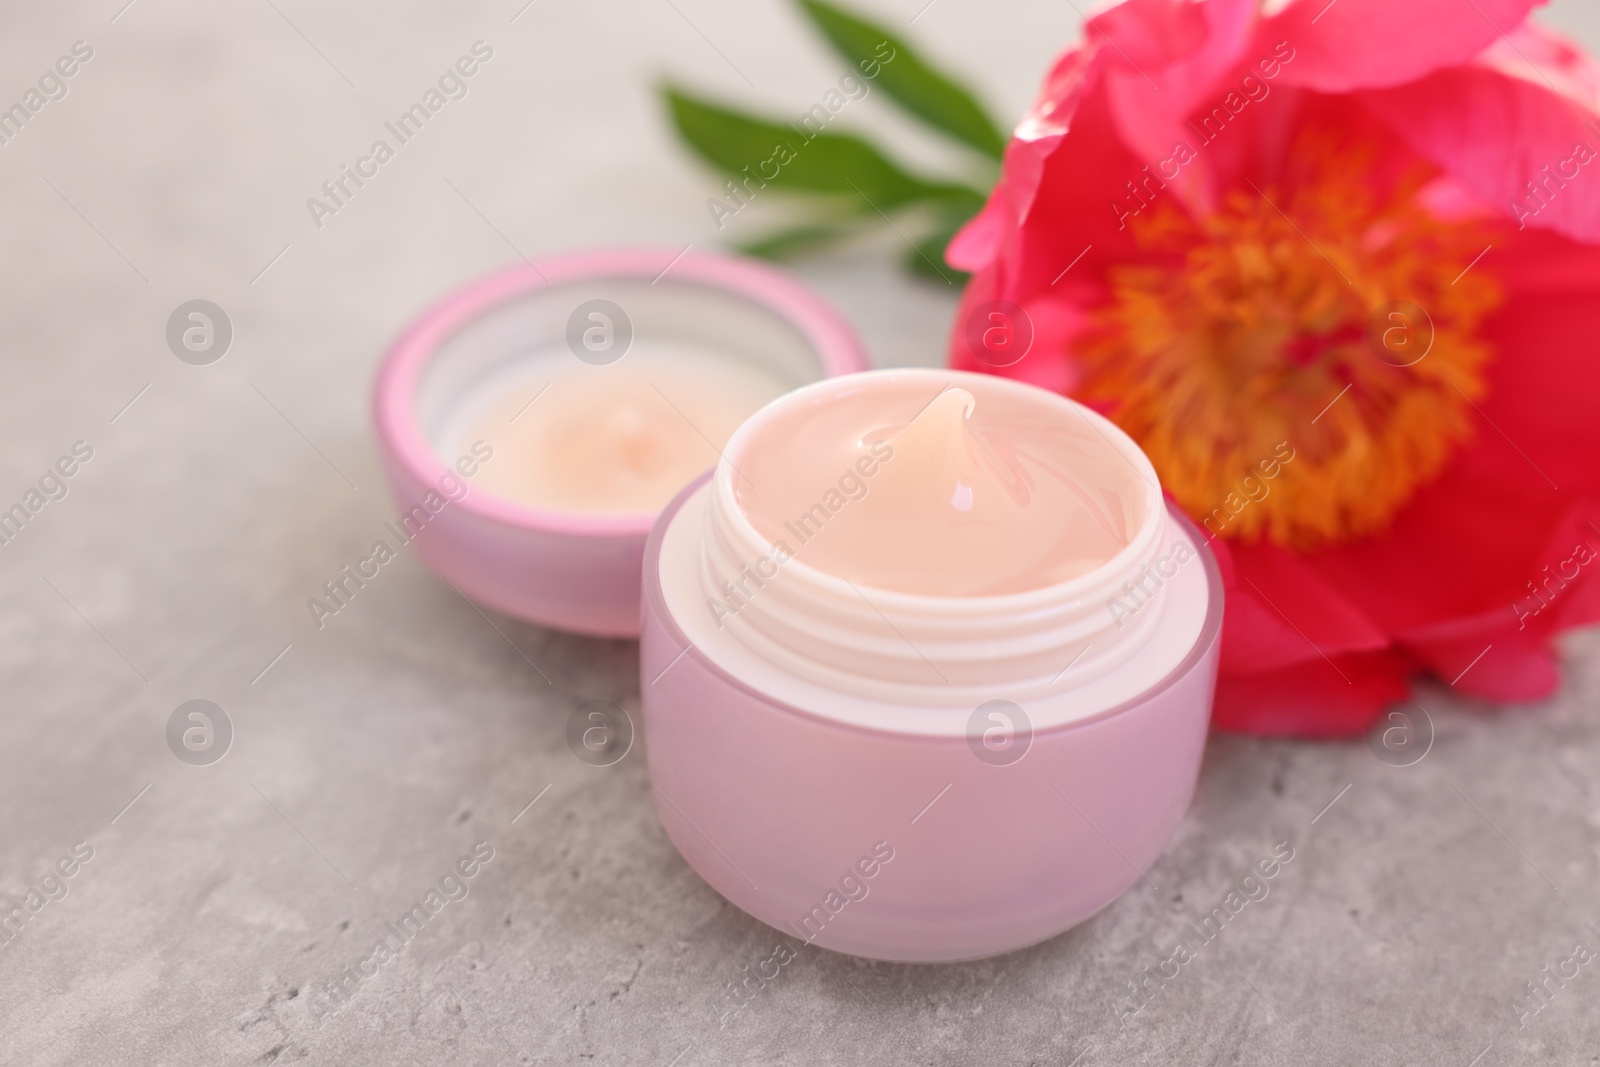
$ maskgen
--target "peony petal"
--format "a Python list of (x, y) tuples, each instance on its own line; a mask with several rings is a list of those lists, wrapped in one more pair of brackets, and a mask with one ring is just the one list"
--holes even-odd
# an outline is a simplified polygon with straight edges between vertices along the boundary
[(1387, 652), (1338, 656), (1339, 669), (1352, 680), (1348, 685), (1336, 680), (1328, 685), (1329, 670), (1325, 667), (1310, 664), (1255, 674), (1222, 673), (1219, 677), (1212, 722), (1216, 729), (1265, 735), (1322, 738), (1357, 736), (1366, 731), (1385, 706), (1408, 697), (1408, 664), (1400, 657)]
[(1359, 96), (1420, 154), (1441, 166), (1468, 189), (1526, 228), (1548, 228), (1580, 241), (1600, 243), (1600, 124), (1593, 113), (1548, 87), (1482, 64), (1439, 71), (1407, 86), (1362, 92)]
[(1405, 84), (1445, 67), (1466, 63), (1506, 33), (1519, 27), (1533, 8), (1545, 0), (1296, 0), (1261, 26), (1259, 40), (1268, 43), (1287, 41), (1294, 51), (1294, 60), (1285, 66), (1283, 76), (1286, 82), (1329, 93)]
[(998, 259), (1006, 243), (1027, 218), (1047, 162), (1069, 132), (1084, 96), (1099, 80), (1091, 77), (1095, 53), (1093, 49), (1070, 49), (1058, 59), (1029, 112), (1023, 117), (1006, 149), (1001, 176), (983, 209), (956, 234), (947, 248), (946, 259), (952, 267), (974, 273), (986, 269)]
[(1526, 22), (1497, 39), (1476, 62), (1531, 81), (1541, 82), (1592, 112), (1600, 109), (1600, 67), (1578, 46), (1558, 33), (1532, 22)]
[[(1219, 3), (1201, 5), (1180, 0), (1125, 0), (1086, 20), (1085, 43), (1095, 43), (1097, 37), (1108, 44), (1129, 69), (1164, 68), (1194, 54), (1207, 43), (1210, 22), (1214, 21), (1214, 8), (1227, 6)], [(1245, 6), (1253, 7), (1255, 0), (1244, 0)]]
[[(1589, 298), (1600, 289), (1600, 248), (1579, 244), (1549, 231), (1527, 230), (1508, 246), (1493, 249), (1482, 261), (1484, 267), (1493, 271), (1505, 286), (1512, 305), (1498, 317), (1512, 326), (1507, 332), (1514, 339), (1517, 333), (1515, 323), (1531, 314), (1542, 317), (1550, 312), (1547, 307), (1518, 308), (1514, 305), (1517, 300), (1566, 294)], [(1586, 301), (1557, 316), (1576, 339), (1583, 326), (1587, 305)]]
[(1528, 578), (1517, 597), (1475, 616), (1411, 628), (1397, 634), (1395, 639), (1443, 680), (1469, 694), (1498, 701), (1539, 699), (1552, 693), (1560, 681), (1556, 659), (1549, 646), (1550, 638), (1561, 630), (1600, 619), (1600, 503), (1584, 499), (1573, 505), (1548, 532), (1542, 552), (1526, 565)]
[[(1054, 137), (1050, 145), (1014, 141), (1007, 152), (1006, 175), (982, 214), (958, 235), (952, 264), (976, 270), (950, 328), (949, 360), (960, 367), (980, 366), (974, 354), (967, 351), (966, 322), (978, 304), (995, 299), (1009, 300), (1034, 310), (1042, 335), (1022, 361), (1007, 367), (982, 367), (1010, 377), (1062, 386), (1074, 379), (1063, 349), (1055, 343), (1073, 323), (1078, 309), (1103, 299), (1102, 279), (1106, 265), (1138, 255), (1129, 230), (1107, 194), (1107, 174), (1138, 174), (1140, 165), (1118, 138), (1108, 110), (1102, 79), (1073, 103), (1074, 116), (1071, 131)], [(1070, 306), (1057, 315), (1045, 311), (1043, 305), (1058, 300)]]
[[(1256, 24), (1257, 0), (1211, 0), (1203, 5), (1174, 0), (1125, 3), (1088, 22), (1085, 33), (1090, 42), (1098, 34), (1115, 56), (1108, 55), (1106, 78), (1113, 114), (1122, 140), (1144, 164), (1153, 169), (1173, 155), (1178, 144), (1192, 145), (1194, 138), (1185, 125), (1189, 116), (1214, 94), (1242, 61)], [(1208, 212), (1215, 198), (1215, 186), (1208, 173), (1209, 163), (1203, 158), (1170, 181), (1176, 195), (1195, 212)]]
[(1559, 661), (1546, 636), (1525, 633), (1503, 637), (1495, 642), (1438, 643), (1429, 647), (1423, 661), (1442, 681), (1453, 682), (1455, 688), (1469, 695), (1497, 702), (1541, 700), (1555, 693), (1560, 681)]
[(1337, 668), (1334, 658), (1347, 653), (1377, 651), (1389, 646), (1388, 636), (1359, 609), (1300, 559), (1272, 545), (1229, 546), (1235, 581), (1227, 588), (1228, 610), (1224, 623), (1222, 670), (1230, 672), (1264, 672), (1301, 664), (1320, 666), (1322, 681), (1331, 685), (1352, 684)]
[(1005, 238), (1015, 222), (1009, 201), (1009, 191), (1003, 178), (996, 186), (982, 209), (957, 232), (947, 246), (945, 257), (948, 265), (958, 270), (974, 273), (985, 269), (997, 256)]
[(1048, 293), (1027, 299), (1020, 305), (1032, 331), (1033, 339), (1027, 354), (1016, 363), (998, 367), (984, 360), (982, 354), (971, 347), (967, 325), (983, 304), (995, 299), (996, 272), (988, 272), (974, 278), (964, 293), (954, 321), (949, 351), (949, 365), (955, 369), (999, 373), (1053, 392), (1065, 393), (1078, 383), (1074, 365), (1064, 356), (1068, 340), (1083, 328), (1084, 316), (1078, 305), (1070, 300), (1061, 300)]
[[(1508, 276), (1503, 268), (1509, 300), (1487, 325), (1486, 335), (1499, 353), (1489, 372), (1489, 396), (1480, 404), (1484, 444), (1498, 440), (1508, 475), (1541, 494), (1553, 512), (1565, 509), (1548, 498), (1576, 493), (1600, 498), (1600, 425), (1594, 415), (1600, 408), (1600, 375), (1596, 369), (1593, 349), (1600, 287), (1534, 291), (1521, 279)], [(1600, 276), (1600, 249), (1576, 249), (1559, 260), (1594, 277)]]

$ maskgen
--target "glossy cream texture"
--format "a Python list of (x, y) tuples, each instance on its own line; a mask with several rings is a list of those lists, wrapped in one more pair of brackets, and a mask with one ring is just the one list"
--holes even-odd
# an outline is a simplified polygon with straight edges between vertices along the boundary
[(771, 412), (741, 447), (734, 493), (739, 508), (761, 536), (807, 566), (864, 587), (922, 596), (977, 597), (1022, 593), (1082, 577), (1107, 563), (1129, 544), (1144, 517), (1145, 497), (1138, 471), (1094, 425), (1051, 395), (969, 375), (946, 378), (925, 374), (871, 374)]
[(495, 463), (484, 465), (476, 483), (493, 493), (545, 510), (602, 515), (630, 515), (658, 511), (693, 477), (716, 463), (722, 447), (743, 419), (785, 390), (784, 384), (740, 360), (683, 345), (640, 343), (617, 363), (601, 366), (584, 365), (562, 350), (489, 381), (464, 400), (465, 412), (454, 435), (460, 442), (485, 441), (495, 447)]

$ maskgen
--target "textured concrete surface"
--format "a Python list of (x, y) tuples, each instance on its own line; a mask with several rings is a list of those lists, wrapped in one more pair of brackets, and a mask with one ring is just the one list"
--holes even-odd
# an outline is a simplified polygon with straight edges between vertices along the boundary
[[(81, 440), (94, 454), (0, 556), (0, 901), (43, 901), (0, 955), (0, 1060), (7, 1064), (971, 1064), (1578, 1064), (1600, 1060), (1600, 964), (1574, 958), (1578, 941), (1600, 949), (1600, 639), (1572, 641), (1565, 690), (1545, 706), (1490, 709), (1421, 690), (1438, 736), (1420, 764), (1389, 767), (1366, 747), (1215, 738), (1192, 813), (1147, 880), (1082, 928), (1024, 953), (956, 967), (884, 966), (804, 948), (743, 997), (733, 987), (772, 965), (781, 937), (725, 904), (681, 862), (653, 816), (641, 750), (604, 769), (575, 760), (562, 739), (567, 714), (580, 699), (605, 698), (638, 709), (633, 646), (566, 636), (480, 613), (405, 555), (318, 633), (304, 603), (392, 517), (367, 431), (365, 388), (384, 343), (424, 301), (511, 258), (610, 240), (716, 244), (704, 203), (717, 184), (670, 145), (648, 88), (664, 72), (737, 100), (803, 111), (838, 73), (785, 6), (688, 0), (313, 4), (305, 0), (97, 0), (0, 11), (0, 101), (10, 103), (80, 39), (94, 55), (0, 153), (4, 363), (0, 363), (0, 505), (9, 506)], [(909, 31), (1016, 115), (1052, 51), (1076, 31), (1073, 6), (936, 0)], [(863, 329), (880, 363), (936, 360), (954, 294), (898, 277), (894, 239), (804, 269)], [(469, 88), (318, 230), (303, 203), (479, 38), (495, 49)], [(409, 946), (333, 1013), (326, 988), (480, 841), (481, 866)], [(1133, 1008), (1129, 985), (1160, 969), (1181, 937), (1283, 841), (1294, 851), (1268, 891)], [(221, 362), (190, 367), (168, 352), (163, 327), (175, 306), (198, 297), (223, 306), (236, 334)], [(208, 767), (180, 763), (165, 740), (172, 710), (191, 698), (215, 701), (233, 723), (231, 749)], [(884, 124), (908, 158), (931, 166), (948, 158), (871, 99), (858, 121)], [(1600, 47), (1600, 20), (1583, 0), (1565, 0), (1548, 15)], [(902, 25), (924, 4), (874, 5)], [(761, 203), (732, 225), (755, 233)], [(1537, 1015), (1525, 984), (1547, 981)]]

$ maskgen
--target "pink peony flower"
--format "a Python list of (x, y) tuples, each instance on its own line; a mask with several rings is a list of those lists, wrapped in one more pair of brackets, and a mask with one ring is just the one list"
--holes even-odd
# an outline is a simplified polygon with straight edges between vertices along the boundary
[(1228, 599), (1216, 719), (1220, 728), (1320, 736), (1358, 733), (1423, 670), (1464, 692), (1499, 702), (1542, 698), (1559, 684), (1554, 635), (1600, 617), (1600, 253), (1600, 70), (1573, 45), (1526, 21), (1532, 0), (1287, 0), (1128, 0), (1088, 21), (1084, 44), (1060, 56), (1006, 152), (1002, 181), (948, 250), (951, 264), (974, 272), (953, 330), (951, 364), (1014, 376), (1094, 403), (1148, 450), (1170, 495), (1209, 533), (1226, 577)]

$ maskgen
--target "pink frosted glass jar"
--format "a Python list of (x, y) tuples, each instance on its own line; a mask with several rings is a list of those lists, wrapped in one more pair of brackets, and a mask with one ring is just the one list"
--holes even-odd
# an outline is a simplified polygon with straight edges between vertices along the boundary
[(629, 637), (638, 634), (640, 579), (645, 542), (657, 514), (588, 514), (541, 509), (472, 484), (481, 457), (450, 443), (448, 428), (461, 402), (532, 348), (571, 346), (574, 309), (599, 301), (626, 308), (632, 336), (700, 347), (752, 362), (790, 388), (867, 367), (865, 351), (850, 326), (818, 296), (782, 273), (756, 261), (709, 253), (660, 248), (618, 248), (562, 256), (513, 267), (486, 277), (443, 299), (408, 326), (387, 355), (374, 382), (373, 411), (376, 433), (391, 488), (403, 514), (417, 514), (414, 545), (428, 565), (467, 596), (507, 614), (543, 625), (601, 636)]
[[(1000, 954), (1050, 938), (1091, 916), (1135, 883), (1163, 849), (1191, 801), (1204, 747), (1216, 675), (1223, 602), (1221, 575), (1201, 533), (1163, 499), (1147, 458), (1118, 427), (1070, 400), (993, 377), (930, 370), (868, 372), (956, 381), (974, 390), (1025, 390), (1115, 446), (1140, 476), (1137, 526), (1125, 550), (1095, 571), (1049, 588), (1004, 596), (948, 599), (858, 590), (872, 611), (804, 617), (792, 605), (829, 602), (786, 595), (790, 606), (763, 606), (783, 654), (736, 637), (709, 603), (747, 531), (726, 507), (751, 428), (784, 406), (851, 386), (865, 374), (819, 383), (771, 403), (736, 432), (720, 464), (664, 509), (645, 548), (641, 635), (642, 723), (657, 813), (689, 865), (736, 906), (792, 937), (841, 952), (892, 961), (952, 961)], [(906, 672), (917, 657), (946, 665), (944, 687), (914, 684)], [(797, 554), (783, 568), (827, 590)], [(918, 656), (876, 654), (899, 640)]]

